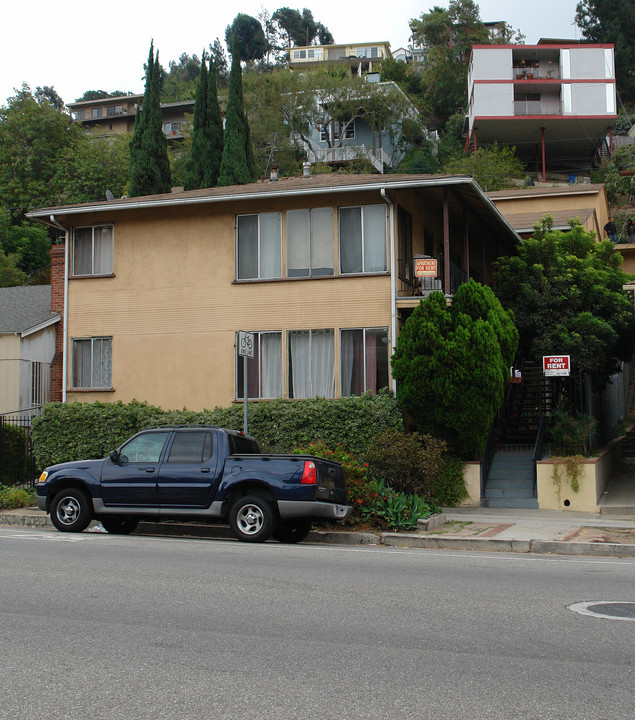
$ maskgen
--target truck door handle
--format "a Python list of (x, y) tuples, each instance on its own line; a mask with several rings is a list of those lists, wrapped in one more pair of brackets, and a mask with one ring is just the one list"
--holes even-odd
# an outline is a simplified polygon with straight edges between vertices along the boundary
[(145, 470), (147, 473), (150, 473), (154, 472), (155, 468), (153, 467), (149, 467), (145, 468)]
[(210, 472), (210, 468), (204, 467), (200, 469), (201, 473), (208, 473)]

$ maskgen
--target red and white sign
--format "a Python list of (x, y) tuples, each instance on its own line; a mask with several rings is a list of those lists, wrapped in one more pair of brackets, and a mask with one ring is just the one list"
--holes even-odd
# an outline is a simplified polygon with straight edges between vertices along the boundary
[(545, 376), (570, 376), (570, 355), (565, 356), (543, 356), (543, 372)]
[(437, 277), (437, 259), (429, 259), (415, 258), (415, 277)]

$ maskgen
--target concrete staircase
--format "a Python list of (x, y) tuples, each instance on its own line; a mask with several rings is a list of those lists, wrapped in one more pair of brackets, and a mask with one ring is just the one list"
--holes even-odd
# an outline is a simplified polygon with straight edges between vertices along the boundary
[(531, 452), (525, 451), (508, 451), (506, 452), (498, 452), (494, 457), (486, 484), (482, 505), (486, 507), (513, 508), (538, 508), (537, 499), (534, 495), (534, 466)]

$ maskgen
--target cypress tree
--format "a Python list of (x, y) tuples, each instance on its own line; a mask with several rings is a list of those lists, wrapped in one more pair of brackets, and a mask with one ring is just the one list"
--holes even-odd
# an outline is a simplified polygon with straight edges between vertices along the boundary
[(206, 139), (206, 129), (208, 122), (207, 114), (208, 110), (208, 75), (206, 67), (205, 53), (203, 53), (199, 77), (196, 92), (193, 123), (192, 142), (189, 156), (186, 162), (184, 184), (184, 190), (198, 189), (204, 187), (205, 163), (207, 158), (208, 150)]
[(218, 185), (224, 186), (238, 184), (246, 184), (256, 180), (255, 164), (248, 125), (244, 112), (243, 99), (242, 78), (238, 40), (234, 35), (232, 43), (232, 64), (230, 74), (226, 120), (225, 138)]
[(130, 196), (146, 195), (170, 192), (171, 186), (170, 168), (167, 152), (167, 141), (162, 129), (162, 119), (159, 96), (159, 57), (157, 52), (155, 57), (152, 41), (150, 49), (146, 73), (146, 80), (142, 110), (137, 109), (135, 128), (130, 146), (129, 191)]
[(217, 69), (214, 61), (211, 57), (209, 63), (207, 98), (207, 115), (206, 136), (208, 148), (208, 160), (203, 180), (205, 187), (217, 186), (223, 150), (224, 132), (217, 91)]

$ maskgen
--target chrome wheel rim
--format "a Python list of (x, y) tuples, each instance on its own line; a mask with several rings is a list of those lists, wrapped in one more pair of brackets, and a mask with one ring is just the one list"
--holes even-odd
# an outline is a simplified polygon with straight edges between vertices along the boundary
[(81, 509), (80, 503), (73, 497), (67, 497), (58, 503), (56, 514), (59, 522), (65, 525), (71, 525), (78, 519)]
[(237, 525), (241, 532), (246, 535), (253, 535), (257, 533), (262, 529), (265, 519), (261, 508), (256, 505), (249, 504), (240, 508), (236, 519)]

